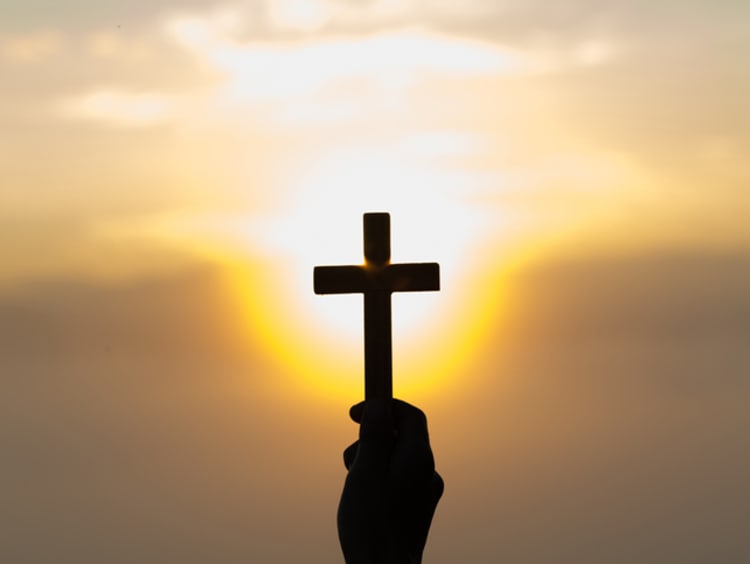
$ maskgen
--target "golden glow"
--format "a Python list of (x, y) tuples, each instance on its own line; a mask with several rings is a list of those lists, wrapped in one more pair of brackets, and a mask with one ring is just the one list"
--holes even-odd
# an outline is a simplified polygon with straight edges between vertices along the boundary
[(286, 266), (262, 278), (268, 286), (258, 288), (258, 274), (246, 273), (236, 288), (245, 298), (253, 326), (262, 328), (263, 336), (276, 355), (305, 375), (315, 366), (318, 374), (312, 385), (328, 394), (343, 393), (350, 398), (362, 395), (362, 297), (358, 295), (316, 296), (312, 289), (312, 270), (315, 265), (362, 263), (362, 212), (389, 211), (392, 217), (392, 262), (441, 262), (441, 293), (412, 293), (393, 296), (394, 367), (396, 392), (429, 382), (432, 386), (475, 348), (481, 328), (477, 321), (482, 316), (481, 295), (461, 286), (466, 271), (472, 268), (471, 243), (479, 240), (485, 219), (480, 209), (467, 205), (442, 176), (426, 169), (411, 168), (386, 152), (341, 150), (316, 163), (314, 170), (301, 170), (289, 206), (268, 217), (267, 228), (253, 232), (254, 240)]
[[(363, 307), (361, 295), (318, 296), (313, 293), (312, 272), (315, 265), (362, 264), (362, 214), (367, 211), (388, 211), (391, 215), (392, 262), (440, 262), (442, 291), (393, 295), (394, 389), (397, 394), (408, 394), (426, 385), (437, 389), (450, 385), (456, 371), (481, 345), (487, 326), (495, 319), (504, 289), (476, 278), (476, 270), (491, 226), (485, 209), (464, 198), (461, 187), (471, 182), (471, 176), (444, 173), (435, 167), (420, 165), (412, 157), (426, 148), (450, 154), (469, 150), (476, 141), (465, 136), (443, 133), (408, 138), (402, 146), (389, 148), (337, 149), (307, 165), (300, 164), (281, 189), (291, 197), (260, 216), (185, 211), (159, 215), (126, 224), (110, 223), (99, 226), (98, 235), (111, 238), (138, 236), (172, 243), (232, 266), (227, 283), (240, 306), (250, 340), (261, 340), (264, 349), (309, 388), (309, 393), (352, 401), (363, 395)], [(492, 219), (512, 223), (494, 213)], [(510, 265), (510, 255), (502, 261), (504, 266)]]

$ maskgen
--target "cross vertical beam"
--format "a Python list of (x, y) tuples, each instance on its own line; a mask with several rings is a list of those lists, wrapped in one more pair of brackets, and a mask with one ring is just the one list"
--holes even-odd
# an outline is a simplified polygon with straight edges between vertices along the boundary
[(386, 291), (373, 291), (364, 294), (365, 364), (365, 399), (393, 397), (392, 370), (392, 336), (391, 313), (391, 293)]
[(391, 294), (395, 291), (424, 291), (439, 290), (439, 267), (438, 263), (390, 264), (390, 216), (386, 213), (366, 213), (363, 217), (363, 236), (365, 264), (361, 266), (332, 266), (314, 267), (314, 290), (316, 294), (364, 293), (365, 387), (365, 399), (387, 399), (392, 397), (392, 351)]
[[(392, 385), (392, 350), (391, 293), (388, 288), (364, 292), (365, 389), (365, 398), (393, 398)], [(371, 213), (363, 215), (363, 240), (365, 267), (369, 272), (387, 267), (390, 260), (390, 216), (385, 213)]]

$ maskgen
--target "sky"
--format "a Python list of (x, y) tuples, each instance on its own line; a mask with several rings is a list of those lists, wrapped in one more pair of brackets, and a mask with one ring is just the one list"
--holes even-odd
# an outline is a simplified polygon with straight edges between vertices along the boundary
[(394, 393), (427, 412), (438, 470), (447, 482), (424, 557), (428, 563), (744, 563), (750, 559), (750, 416), (746, 399), (750, 390), (750, 163), (750, 6), (746, 2), (441, 0), (63, 1), (0, 2), (0, 449), (4, 453), (0, 497), (0, 561), (22, 563), (340, 562), (334, 515), (345, 473), (340, 453), (357, 435), (347, 409), (362, 398), (362, 307), (358, 296), (314, 296), (312, 266), (362, 262), (361, 214), (370, 210), (391, 212), (393, 260), (441, 262), (441, 292), (394, 296)]

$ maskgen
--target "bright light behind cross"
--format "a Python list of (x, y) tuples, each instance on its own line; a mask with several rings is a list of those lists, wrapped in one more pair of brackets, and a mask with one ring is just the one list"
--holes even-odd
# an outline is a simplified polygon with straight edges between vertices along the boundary
[[(363, 261), (361, 217), (365, 211), (387, 211), (392, 214), (392, 262), (416, 262), (437, 261), (443, 265), (443, 287), (450, 291), (455, 274), (461, 270), (461, 260), (467, 256), (481, 223), (479, 212), (462, 201), (455, 186), (437, 172), (414, 168), (384, 155), (358, 153), (354, 151), (342, 151), (332, 155), (303, 176), (292, 200), (292, 208), (269, 239), (295, 256), (295, 284), (309, 290), (311, 269), (314, 264), (333, 264)], [(315, 299), (310, 292), (305, 292), (305, 308), (332, 333), (331, 338), (346, 340), (362, 340), (357, 333), (361, 325), (361, 307), (354, 307), (347, 299)], [(403, 338), (428, 328), (425, 318), (439, 308), (435, 294), (413, 294), (406, 301), (394, 294), (394, 334)]]

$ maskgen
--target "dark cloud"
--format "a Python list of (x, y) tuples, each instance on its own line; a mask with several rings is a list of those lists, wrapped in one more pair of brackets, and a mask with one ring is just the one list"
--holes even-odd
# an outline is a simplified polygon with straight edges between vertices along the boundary
[[(430, 556), (436, 562), (458, 561), (468, 556), (474, 562), (547, 562), (676, 563), (747, 562), (750, 547), (743, 526), (750, 504), (744, 493), (750, 485), (750, 415), (745, 405), (750, 389), (750, 300), (746, 289), (750, 284), (750, 262), (745, 252), (655, 252), (649, 256), (601, 257), (541, 264), (513, 281), (509, 309), (493, 348), (466, 385), (471, 389), (433, 417), (433, 438), (451, 454), (442, 460), (448, 486)], [(460, 430), (449, 422), (460, 413)]]
[[(0, 301), (0, 448), (3, 453), (2, 507), (0, 511), (0, 560), (11, 562), (182, 562), (301, 561), (306, 550), (335, 552), (334, 532), (320, 515), (332, 516), (340, 470), (338, 450), (344, 439), (333, 441), (320, 468), (309, 453), (319, 441), (310, 425), (300, 427), (284, 405), (268, 396), (271, 382), (283, 390), (286, 375), (273, 367), (255, 340), (238, 330), (237, 305), (224, 297), (220, 276), (211, 268), (202, 268), (147, 280), (107, 285), (57, 281), (28, 284)], [(316, 410), (296, 409), (295, 417), (313, 420)], [(311, 486), (307, 472), (321, 477)], [(285, 542), (293, 533), (295, 545)]]
[(603, 256), (596, 260), (582, 259), (541, 268), (518, 281), (528, 301), (524, 303), (524, 332), (550, 344), (553, 338), (565, 347), (567, 340), (593, 339), (599, 342), (624, 338), (636, 344), (660, 342), (664, 339), (679, 338), (704, 341), (746, 335), (750, 328), (750, 295), (746, 290), (750, 282), (750, 261), (746, 252), (693, 250), (680, 252), (654, 251), (645, 257), (634, 254), (622, 256)]

